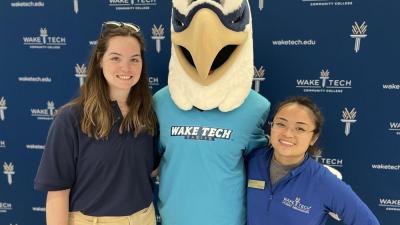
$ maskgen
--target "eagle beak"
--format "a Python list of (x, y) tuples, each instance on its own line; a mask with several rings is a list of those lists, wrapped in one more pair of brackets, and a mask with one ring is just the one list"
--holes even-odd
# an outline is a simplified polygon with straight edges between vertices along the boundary
[(248, 39), (248, 34), (242, 31), (238, 32), (233, 31), (225, 27), (216, 14), (207, 7), (198, 11), (194, 16), (189, 26), (184, 31), (173, 33), (171, 37), (173, 45), (179, 61), (183, 68), (189, 76), (197, 82), (203, 85), (209, 85), (221, 78), (236, 60), (244, 43)]

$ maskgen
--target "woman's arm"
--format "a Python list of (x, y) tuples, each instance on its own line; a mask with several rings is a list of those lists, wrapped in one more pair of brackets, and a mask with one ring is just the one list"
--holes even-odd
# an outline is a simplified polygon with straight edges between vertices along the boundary
[(47, 193), (46, 208), (46, 217), (47, 225), (68, 225), (69, 202), (69, 200), (70, 189), (65, 190), (57, 191), (50, 191)]
[(331, 211), (339, 215), (339, 218), (342, 219), (344, 224), (349, 225), (378, 225), (380, 224), (376, 217), (373, 213), (368, 207), (351, 188), (350, 186), (338, 179), (332, 174), (327, 174), (321, 183), (321, 187), (323, 190), (322, 194), (326, 207)]

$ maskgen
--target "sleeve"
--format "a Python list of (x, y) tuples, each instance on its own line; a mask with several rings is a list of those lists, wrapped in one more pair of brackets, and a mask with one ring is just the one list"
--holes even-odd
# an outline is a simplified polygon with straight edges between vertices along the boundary
[(368, 207), (357, 195), (351, 188), (351, 187), (331, 174), (327, 171), (325, 171), (321, 188), (321, 196), (325, 196), (324, 201), (325, 207), (330, 211), (338, 214), (340, 219), (347, 225), (380, 225), (376, 217)]
[[(55, 119), (49, 129), (46, 144), (34, 182), (34, 189), (41, 191), (51, 191), (64, 190), (72, 187), (75, 180), (76, 166), (78, 146), (77, 143), (77, 129), (79, 129), (79, 125), (74, 128), (72, 119), (68, 117), (67, 112), (61, 112)], [(67, 108), (65, 111), (69, 111)]]
[(247, 147), (245, 150), (245, 155), (247, 155), (253, 150), (257, 148), (265, 147), (267, 145), (268, 141), (264, 129), (265, 123), (267, 119), (269, 113), (269, 102), (267, 102), (268, 104), (264, 104), (267, 106), (258, 121), (254, 130), (253, 131), (250, 135), (250, 139)]

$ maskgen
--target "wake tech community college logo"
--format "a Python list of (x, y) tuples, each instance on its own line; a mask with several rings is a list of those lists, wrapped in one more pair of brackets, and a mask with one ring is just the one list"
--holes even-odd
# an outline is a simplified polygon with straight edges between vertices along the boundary
[(351, 124), (356, 122), (357, 120), (355, 119), (356, 117), (357, 112), (354, 107), (350, 112), (346, 107), (342, 112), (342, 117), (341, 122), (345, 123), (345, 134), (347, 137), (350, 133)]
[(360, 26), (356, 21), (352, 27), (352, 35), (349, 36), (354, 39), (355, 39), (355, 44), (354, 49), (355, 53), (358, 53), (359, 49), (360, 51), (361, 39), (367, 37), (367, 33), (366, 35), (367, 30), (367, 26), (365, 20)]
[(253, 79), (254, 85), (254, 89), (256, 92), (260, 92), (260, 86), (261, 82), (265, 80), (265, 70), (262, 65), (258, 70), (254, 65), (254, 72)]
[(352, 80), (340, 79), (332, 79), (331, 76), (332, 75), (328, 69), (324, 70), (321, 70), (320, 74), (319, 79), (297, 79), (296, 82), (296, 88), (299, 88), (303, 90), (303, 92), (324, 93), (339, 93), (339, 94), (344, 92), (344, 90), (353, 88), (352, 87)]
[(7, 108), (6, 104), (6, 100), (3, 98), (5, 97), (1, 97), (0, 102), (0, 121), (4, 121), (5, 119), (5, 111)]
[(56, 112), (55, 106), (53, 101), (48, 101), (47, 104), (47, 108), (43, 109), (41, 109), (35, 108), (31, 109), (31, 116), (37, 118), (37, 120), (53, 120), (53, 117)]
[(5, 141), (0, 139), (0, 148), (6, 148), (6, 142)]
[(259, 7), (260, 11), (263, 10), (264, 6), (264, 0), (259, 0)]
[(400, 199), (381, 198), (380, 198), (379, 201), (379, 206), (383, 208), (385, 208), (386, 211), (395, 211), (400, 212)]
[(16, 174), (15, 173), (14, 168), (14, 166), (11, 161), (8, 165), (5, 161), (3, 165), (4, 171), (3, 173), (7, 176), (7, 180), (9, 185), (12, 185), (12, 175)]
[(165, 38), (164, 33), (164, 29), (162, 24), (158, 27), (154, 24), (153, 23), (152, 32), (152, 37), (151, 37), (156, 43), (156, 49), (157, 53), (160, 53), (161, 51), (161, 40), (164, 40)]
[(78, 0), (73, 0), (73, 4), (74, 12), (77, 14), (79, 10), (79, 4)]
[(84, 82), (86, 77), (87, 77), (87, 69), (85, 65), (86, 64), (78, 65), (80, 64), (76, 64), (75, 69), (75, 77), (79, 79), (80, 86), (82, 86)]
[(153, 7), (157, 6), (157, 0), (108, 0), (109, 2), (109, 6), (111, 7), (115, 7), (115, 10), (149, 10)]
[(400, 122), (389, 122), (389, 131), (393, 131), (396, 135), (400, 135)]
[(295, 200), (289, 199), (291, 198), (284, 197), (282, 204), (283, 204), (293, 209), (306, 214), (309, 214), (312, 207), (310, 206), (305, 205), (301, 203), (301, 199), (300, 197), (296, 197)]
[(187, 139), (202, 140), (215, 141), (215, 139), (230, 139), (233, 130), (218, 128), (200, 127), (198, 126), (172, 126), (171, 129), (171, 136), (181, 136)]
[(26, 36), (22, 38), (23, 40), (23, 44), (29, 46), (29, 48), (34, 49), (61, 49), (61, 46), (63, 46), (67, 45), (66, 37), (49, 35), (48, 29), (45, 27), (41, 28), (40, 29), (40, 35), (38, 36)]

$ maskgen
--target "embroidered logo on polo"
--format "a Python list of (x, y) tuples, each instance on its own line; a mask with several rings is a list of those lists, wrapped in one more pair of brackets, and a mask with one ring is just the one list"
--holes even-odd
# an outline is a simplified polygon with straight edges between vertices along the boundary
[(42, 27), (41, 29), (40, 27), (40, 35), (38, 36), (30, 36), (22, 37), (23, 41), (23, 44), (29, 46), (30, 49), (61, 49), (62, 46), (66, 46), (67, 44), (66, 37), (58, 36), (50, 36), (47, 28), (46, 27)]
[(394, 134), (399, 135), (400, 135), (400, 122), (389, 122), (389, 128), (388, 130), (393, 132)]
[(343, 79), (339, 80), (335, 79), (330, 79), (331, 73), (328, 69), (322, 69), (320, 73), (319, 79), (297, 79), (296, 82), (296, 88), (300, 88), (303, 89), (303, 92), (324, 93), (342, 93), (346, 89), (351, 89), (352, 87), (352, 80), (345, 80)]
[(8, 213), (6, 212), (12, 210), (12, 204), (10, 203), (4, 202), (0, 202), (0, 213)]
[(395, 211), (400, 212), (400, 199), (394, 199), (384, 198), (380, 198), (379, 201), (379, 206), (383, 208), (385, 208), (386, 211)]
[(52, 101), (48, 101), (47, 104), (47, 108), (45, 109), (30, 109), (32, 118), (33, 117), (35, 117), (39, 120), (53, 120), (53, 117), (56, 112), (54, 102)]
[(353, 26), (352, 24), (352, 35), (349, 36), (354, 39), (355, 39), (355, 44), (354, 49), (355, 53), (358, 53), (359, 49), (360, 51), (361, 39), (367, 37), (367, 33), (366, 35), (367, 30), (367, 26), (365, 21), (360, 25), (356, 22), (355, 21)]
[(9, 185), (12, 185), (12, 175), (16, 174), (15, 173), (14, 168), (14, 166), (11, 161), (8, 165), (5, 161), (3, 165), (4, 171), (3, 173), (7, 176), (7, 180)]
[(261, 91), (260, 90), (260, 86), (261, 82), (265, 80), (266, 79), (265, 76), (265, 70), (262, 65), (258, 70), (254, 65), (254, 74), (253, 78), (254, 84), (254, 90), (257, 92)]
[(164, 32), (164, 28), (162, 24), (158, 27), (154, 24), (153, 23), (152, 32), (152, 36), (151, 38), (156, 41), (156, 49), (157, 53), (160, 53), (161, 51), (161, 40), (163, 40), (165, 39)]
[(75, 69), (75, 78), (76, 76), (79, 80), (80, 87), (81, 86), (82, 86), (84, 82), (86, 77), (87, 77), (87, 69), (85, 64), (79, 65), (80, 64), (76, 64)]
[(5, 97), (1, 97), (0, 102), (0, 121), (4, 121), (5, 119), (5, 111), (7, 108), (6, 104), (6, 100), (3, 98)]
[(357, 112), (354, 107), (350, 112), (346, 107), (342, 112), (342, 117), (341, 122), (345, 123), (345, 130), (344, 132), (347, 137), (350, 133), (351, 124), (356, 122), (358, 120), (354, 119), (356, 118), (356, 114)]
[(286, 197), (285, 196), (281, 204), (283, 204), (293, 209), (301, 212), (307, 214), (309, 214), (311, 209), (311, 206), (308, 206), (301, 203), (301, 199), (300, 197), (296, 197), (295, 200), (290, 199)]
[(171, 129), (171, 136), (181, 136), (185, 138), (185, 139), (204, 140), (211, 141), (215, 141), (215, 139), (230, 139), (230, 138), (232, 134), (232, 130), (228, 129), (218, 128), (203, 127), (195, 126), (172, 126)]
[(109, 6), (111, 7), (115, 7), (115, 10), (150, 10), (152, 7), (157, 6), (157, 0), (109, 0)]

